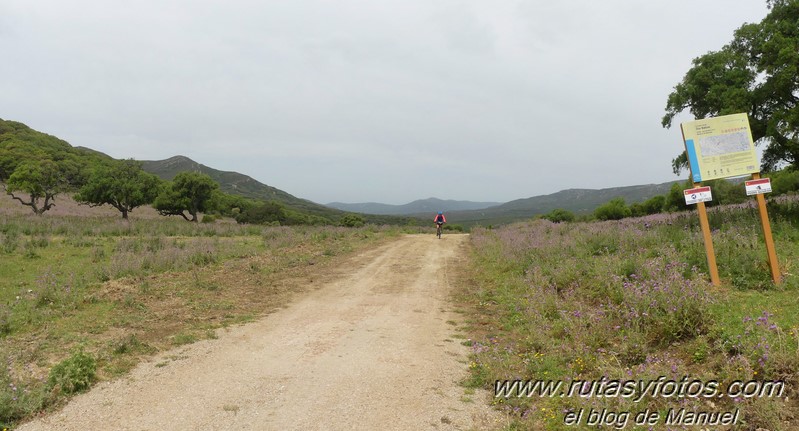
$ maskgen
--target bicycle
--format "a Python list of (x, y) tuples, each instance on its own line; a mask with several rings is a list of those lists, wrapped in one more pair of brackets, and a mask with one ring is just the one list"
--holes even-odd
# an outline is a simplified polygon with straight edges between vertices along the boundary
[(442, 227), (443, 223), (439, 222), (436, 223), (437, 227), (436, 235), (439, 240), (441, 237), (442, 231)]

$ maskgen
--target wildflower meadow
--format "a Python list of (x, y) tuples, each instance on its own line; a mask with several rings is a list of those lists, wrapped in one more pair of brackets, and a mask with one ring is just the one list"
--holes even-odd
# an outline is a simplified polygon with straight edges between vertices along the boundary
[[(567, 423), (581, 412), (630, 413), (628, 422), (618, 429), (695, 429), (686, 413), (679, 417), (676, 412), (737, 413), (732, 429), (789, 429), (799, 411), (795, 390), (799, 365), (799, 306), (793, 264), (799, 256), (797, 201), (771, 202), (772, 225), (784, 282), (777, 286), (771, 282), (759, 223), (753, 204), (714, 208), (709, 217), (723, 286), (714, 287), (709, 280), (702, 236), (695, 213), (663, 214), (605, 222), (561, 223), (539, 220), (492, 229), (477, 228), (472, 231), (474, 281), (465, 285), (460, 297), (472, 311), (464, 329), (473, 337), (464, 343), (471, 347), (470, 377), (464, 385), (495, 390), (496, 381), (562, 381), (565, 386), (579, 382), (574, 391), (564, 396), (494, 396), (493, 403), (511, 417), (510, 429), (596, 429), (587, 421)], [(610, 387), (628, 381), (694, 383), (694, 388), (714, 386), (720, 395), (647, 393), (637, 396), (580, 391), (585, 386)], [(784, 390), (779, 396), (747, 393), (735, 397), (736, 382), (759, 382), (784, 381)], [(648, 412), (663, 418), (671, 412), (676, 422), (667, 427), (663, 419), (653, 425), (635, 425), (634, 415)]]

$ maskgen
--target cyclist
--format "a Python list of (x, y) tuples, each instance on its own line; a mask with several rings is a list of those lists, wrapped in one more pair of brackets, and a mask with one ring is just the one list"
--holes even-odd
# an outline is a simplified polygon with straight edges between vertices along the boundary
[(445, 222), (446, 224), (446, 219), (442, 211), (439, 211), (435, 218), (434, 219), (434, 223), (436, 224), (437, 228), (437, 235), (440, 239), (442, 226)]

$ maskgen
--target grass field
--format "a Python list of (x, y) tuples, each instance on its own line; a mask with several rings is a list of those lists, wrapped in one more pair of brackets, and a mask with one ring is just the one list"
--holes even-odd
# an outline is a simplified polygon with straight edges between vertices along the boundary
[(112, 212), (85, 208), (65, 199), (59, 213), (36, 217), (5, 201), (0, 204), (0, 393), (0, 429), (60, 404), (72, 393), (84, 390), (97, 381), (124, 374), (144, 357), (167, 348), (217, 336), (217, 330), (228, 325), (248, 321), (285, 305), (293, 293), (313, 286), (316, 270), (345, 255), (399, 234), (397, 229), (368, 226), (363, 228), (313, 227), (292, 228), (239, 225), (231, 223), (198, 224), (156, 216), (150, 208), (137, 210), (128, 223)]
[[(787, 393), (780, 397), (666, 397), (580, 396), (581, 385), (571, 397), (495, 397), (494, 404), (513, 419), (508, 429), (594, 429), (584, 423), (566, 426), (566, 416), (593, 409), (635, 414), (648, 409), (664, 417), (673, 408), (712, 412), (739, 411), (737, 429), (789, 429), (797, 420), (796, 388), (799, 365), (799, 280), (794, 263), (799, 255), (799, 205), (790, 198), (771, 203), (772, 226), (784, 280), (780, 287), (771, 284), (756, 210), (746, 205), (712, 209), (710, 218), (723, 286), (715, 287), (708, 282), (705, 253), (695, 213), (660, 215), (614, 222), (553, 224), (543, 220), (472, 232), (472, 271), (459, 294), (471, 356), (466, 392), (479, 386), (493, 390), (496, 380), (533, 379), (575, 381), (682, 380), (718, 381), (722, 392), (734, 381), (785, 381)], [(221, 328), (253, 319), (285, 305), (294, 293), (314, 285), (320, 267), (333, 264), (342, 256), (399, 234), (399, 229), (368, 227), (361, 228), (313, 227), (292, 228), (239, 225), (228, 222), (197, 224), (161, 217), (149, 208), (138, 209), (126, 223), (113, 210), (84, 208), (65, 198), (56, 212), (37, 218), (15, 203), (0, 199), (0, 429), (63, 403), (71, 394), (123, 373), (157, 351), (215, 336)], [(629, 423), (623, 429), (650, 429)], [(661, 422), (652, 429), (667, 429)]]
[[(775, 242), (784, 280), (780, 287), (771, 284), (759, 222), (754, 208), (748, 205), (715, 209), (709, 214), (723, 286), (710, 285), (704, 248), (696, 214), (660, 215), (614, 222), (555, 224), (542, 220), (508, 226), (493, 230), (475, 229), (472, 233), (474, 282), (466, 284), (461, 293), (467, 324), (463, 329), (472, 337), (465, 343), (472, 347), (471, 374), (465, 386), (495, 389), (496, 380), (561, 380), (567, 385), (579, 381), (625, 382), (631, 380), (717, 381), (720, 393), (737, 381), (784, 381), (786, 390), (783, 397), (752, 396), (722, 397), (648, 395), (639, 400), (610, 392), (608, 396), (589, 395), (590, 383), (578, 384), (571, 396), (495, 396), (494, 403), (514, 419), (509, 429), (596, 429), (586, 424), (591, 410), (630, 414), (624, 429), (684, 429), (680, 425), (666, 426), (664, 420), (671, 408), (700, 412), (739, 412), (735, 429), (787, 430), (799, 420), (795, 389), (799, 379), (799, 304), (795, 263), (799, 257), (799, 207), (793, 200), (770, 204)], [(661, 415), (655, 426), (634, 426), (633, 415), (648, 410)], [(582, 422), (566, 426), (566, 417), (573, 419), (583, 409)], [(584, 397), (578, 390), (587, 387)]]

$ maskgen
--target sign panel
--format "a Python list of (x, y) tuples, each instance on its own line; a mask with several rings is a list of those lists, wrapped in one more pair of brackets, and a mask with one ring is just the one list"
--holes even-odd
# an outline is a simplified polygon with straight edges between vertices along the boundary
[(742, 113), (686, 122), (681, 124), (687, 153), (694, 182), (700, 182), (714, 179), (745, 175), (759, 172), (759, 164), (755, 150), (747, 115)]
[(764, 178), (762, 179), (750, 180), (745, 182), (746, 192), (747, 196), (755, 195), (758, 194), (771, 193), (772, 191), (770, 180), (769, 178)]
[(712, 200), (711, 188), (707, 186), (684, 190), (685, 200), (687, 205), (695, 204), (701, 202), (707, 202)]

